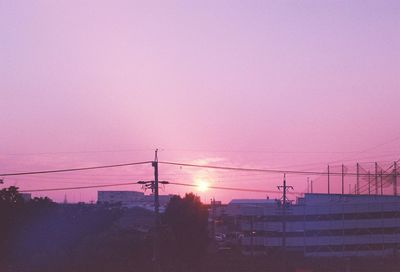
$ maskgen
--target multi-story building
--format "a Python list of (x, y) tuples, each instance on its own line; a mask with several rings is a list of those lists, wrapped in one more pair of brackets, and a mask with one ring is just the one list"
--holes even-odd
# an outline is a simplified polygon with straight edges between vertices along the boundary
[(316, 194), (305, 194), (304, 198), (298, 198), (296, 203), (287, 205), (285, 210), (279, 200), (232, 200), (227, 209), (227, 213), (235, 218), (238, 228), (244, 235), (241, 241), (243, 251), (247, 253), (266, 253), (281, 250), (285, 244), (286, 251), (298, 252), (309, 257), (339, 257), (362, 256), (392, 256), (400, 253), (400, 197), (394, 196), (362, 195)]
[[(126, 208), (135, 207), (141, 207), (149, 209), (154, 209), (154, 195), (146, 195), (142, 192), (130, 191), (98, 191), (98, 204), (106, 204), (104, 203), (112, 204), (119, 204), (123, 207), (128, 207)], [(159, 200), (161, 211), (167, 205), (171, 196), (169, 195), (160, 195)]]
[(142, 204), (143, 201), (144, 203), (144, 193), (142, 192), (128, 191), (98, 191), (98, 203), (119, 204), (121, 204), (121, 206), (129, 206), (133, 204)]

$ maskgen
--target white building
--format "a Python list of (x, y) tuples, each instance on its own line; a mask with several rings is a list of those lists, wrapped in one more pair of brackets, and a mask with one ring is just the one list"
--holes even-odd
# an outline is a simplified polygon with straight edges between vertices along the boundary
[[(130, 191), (98, 191), (98, 204), (119, 204), (123, 207), (128, 207), (126, 208), (135, 207), (140, 207), (152, 210), (154, 210), (154, 195), (146, 195), (142, 192)], [(161, 210), (165, 208), (168, 203), (171, 196), (169, 195), (159, 195), (159, 201)]]
[[(279, 200), (233, 200), (228, 206), (227, 213), (235, 217), (239, 230), (245, 234), (241, 242), (245, 252), (262, 253), (272, 252), (282, 249), (285, 234), (286, 250), (301, 252), (306, 256), (321, 257), (382, 256), (396, 255), (400, 249), (400, 197), (392, 196), (362, 195), (316, 194), (306, 194), (304, 198), (299, 198), (296, 204), (292, 204), (287, 207), (285, 217), (283, 213), (283, 208)], [(283, 221), (286, 221), (286, 231), (283, 232)]]

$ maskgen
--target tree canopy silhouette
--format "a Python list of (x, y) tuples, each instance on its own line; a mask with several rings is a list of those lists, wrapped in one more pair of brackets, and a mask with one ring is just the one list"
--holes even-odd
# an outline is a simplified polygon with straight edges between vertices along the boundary
[[(167, 243), (169, 249), (163, 250), (164, 253), (168, 253), (175, 256), (175, 264), (176, 266), (176, 262), (180, 263), (182, 271), (189, 271), (199, 269), (202, 260), (206, 254), (208, 242), (208, 232), (207, 228), (208, 220), (208, 212), (206, 208), (201, 202), (199, 198), (192, 193), (184, 195), (185, 197), (176, 196), (172, 197), (166, 209), (164, 216), (164, 221), (168, 228), (170, 240)], [(173, 257), (169, 256), (170, 259), (174, 259)]]
[(18, 191), (18, 187), (12, 186), (8, 187), (10, 188), (4, 188), (0, 190), (0, 206), (3, 207), (10, 207), (10, 208), (22, 205), (24, 202), (24, 200), (22, 196)]

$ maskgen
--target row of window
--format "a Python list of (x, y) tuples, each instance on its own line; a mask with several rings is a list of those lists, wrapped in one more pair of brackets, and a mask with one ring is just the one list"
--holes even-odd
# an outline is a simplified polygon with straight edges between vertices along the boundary
[[(287, 231), (286, 233), (286, 237), (301, 237), (308, 236), (306, 237), (329, 236), (343, 236), (372, 235), (395, 234), (400, 234), (400, 227), (387, 227), (383, 228), (360, 228), (338, 229), (329, 229), (309, 230), (293, 232)], [(244, 231), (245, 236), (272, 237), (282, 237), (283, 232), (277, 231), (253, 230), (255, 231)]]
[(289, 214), (284, 217), (281, 215), (256, 216), (240, 216), (250, 222), (251, 220), (259, 222), (261, 221), (266, 222), (280, 222), (284, 219), (291, 222), (296, 221), (324, 221), (335, 220), (370, 219), (398, 218), (400, 219), (400, 211), (384, 211), (380, 212), (374, 212), (352, 213), (340, 213), (328, 214), (296, 215), (291, 215)]
[[(395, 251), (400, 249), (400, 244), (396, 243), (386, 243), (384, 244), (354, 244), (340, 245), (318, 246), (294, 247), (288, 247), (287, 250), (292, 251), (303, 251), (309, 253), (317, 252), (350, 251), (364, 251), (375, 250), (373, 251), (380, 250), (391, 250)], [(263, 245), (244, 245), (243, 248), (246, 251), (276, 251), (281, 249), (281, 247), (271, 247)]]

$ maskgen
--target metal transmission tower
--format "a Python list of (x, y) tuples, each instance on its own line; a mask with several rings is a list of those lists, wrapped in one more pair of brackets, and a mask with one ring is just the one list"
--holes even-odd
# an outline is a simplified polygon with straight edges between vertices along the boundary
[(286, 210), (289, 202), (287, 196), (286, 197), (287, 192), (289, 189), (294, 190), (293, 186), (287, 186), (286, 183), (286, 174), (284, 174), (283, 185), (279, 186), (277, 186), (278, 189), (283, 191), (282, 202), (282, 243), (283, 255), (284, 267), (284, 271), (287, 271), (287, 263), (286, 244)]

